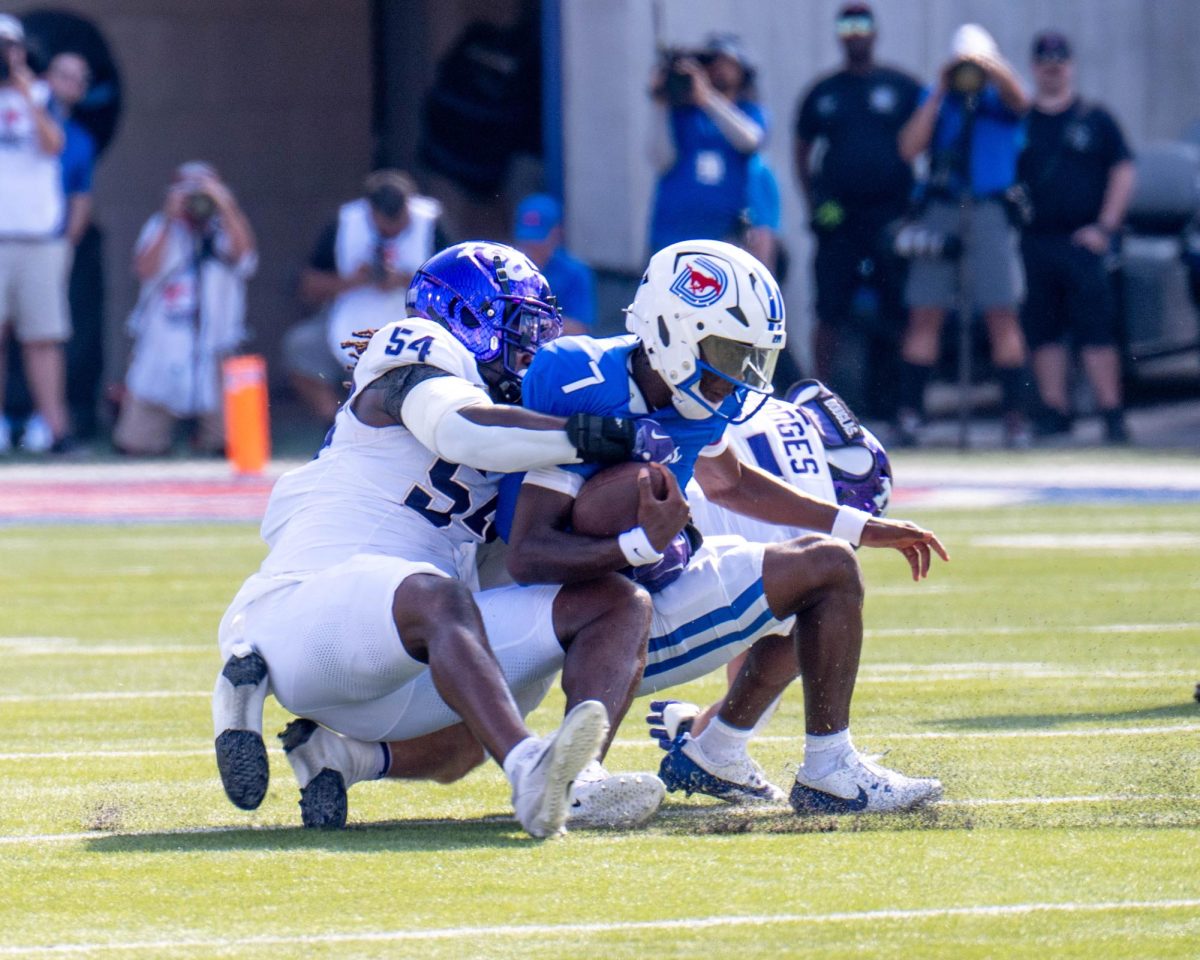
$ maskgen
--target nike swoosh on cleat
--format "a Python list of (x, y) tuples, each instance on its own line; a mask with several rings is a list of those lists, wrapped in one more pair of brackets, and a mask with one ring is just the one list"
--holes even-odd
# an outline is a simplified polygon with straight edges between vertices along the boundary
[(868, 804), (868, 797), (865, 789), (860, 786), (856, 798), (844, 798), (814, 790), (797, 783), (793, 790), (792, 805), (799, 812), (824, 812), (828, 813), (857, 812), (865, 810)]

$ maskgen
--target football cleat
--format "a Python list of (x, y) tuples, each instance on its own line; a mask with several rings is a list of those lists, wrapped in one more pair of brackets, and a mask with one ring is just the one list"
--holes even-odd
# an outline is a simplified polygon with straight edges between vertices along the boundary
[(759, 765), (746, 754), (734, 762), (718, 764), (706, 755), (698, 742), (692, 739), (689, 732), (683, 731), (667, 747), (667, 755), (660, 765), (659, 776), (668, 791), (684, 790), (686, 795), (700, 793), (734, 804), (782, 803), (787, 797), (781, 789), (768, 781)]
[(301, 788), (300, 806), (303, 825), (310, 828), (340, 828), (345, 825), (348, 813), (347, 784), (341, 771), (330, 765), (336, 762), (328, 755), (324, 739), (335, 736), (311, 720), (302, 718), (291, 721), (279, 736), (286, 755)]
[(540, 739), (514, 772), (512, 802), (518, 821), (531, 836), (541, 838), (557, 835), (563, 831), (572, 804), (571, 790), (574, 780), (599, 755), (609, 728), (607, 712), (601, 702), (588, 700), (576, 705), (566, 716), (558, 730), (548, 737)]
[(261, 804), (267, 789), (269, 777), (269, 764), (262, 736), (262, 718), (263, 706), (269, 687), (267, 665), (258, 653), (251, 651), (245, 656), (233, 655), (227, 660), (216, 681), (212, 704), (217, 765), (226, 794), (232, 803), (243, 810), (254, 810)]
[(798, 814), (872, 812), (897, 812), (909, 810), (938, 799), (942, 794), (942, 784), (934, 778), (911, 778), (884, 767), (852, 750), (844, 755), (838, 767), (822, 778), (807, 779), (801, 766), (789, 797), (792, 807)]
[(301, 790), (300, 807), (304, 826), (312, 828), (340, 828), (345, 825), (348, 812), (347, 790), (353, 783), (381, 777), (384, 753), (379, 744), (342, 736), (321, 726), (309, 719), (302, 718), (291, 721), (279, 737)]
[(665, 794), (665, 787), (658, 777), (650, 773), (611, 774), (594, 760), (575, 780), (572, 790), (572, 804), (566, 824), (568, 829), (594, 828), (631, 829), (642, 825), (656, 813)]
[(672, 743), (681, 732), (690, 732), (692, 726), (701, 709), (697, 704), (674, 700), (653, 700), (650, 704), (650, 712), (646, 717), (646, 723), (650, 726), (649, 733), (663, 750), (670, 750)]

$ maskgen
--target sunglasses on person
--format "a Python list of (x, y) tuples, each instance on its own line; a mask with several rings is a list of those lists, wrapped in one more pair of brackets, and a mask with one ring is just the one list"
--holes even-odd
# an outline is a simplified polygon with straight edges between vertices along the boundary
[(873, 36), (875, 32), (875, 26), (873, 18), (861, 15), (853, 15), (837, 19), (835, 24), (837, 36), (842, 39), (857, 37)]
[(1040, 65), (1052, 65), (1063, 64), (1069, 62), (1071, 58), (1068, 52), (1061, 50), (1048, 50), (1038, 54), (1034, 58), (1034, 63)]

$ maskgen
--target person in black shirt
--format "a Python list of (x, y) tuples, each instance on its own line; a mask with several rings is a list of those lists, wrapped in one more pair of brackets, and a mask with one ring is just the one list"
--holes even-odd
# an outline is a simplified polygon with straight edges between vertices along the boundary
[[(818, 378), (834, 384), (850, 404), (870, 416), (890, 420), (895, 411), (897, 341), (905, 325), (904, 263), (884, 250), (879, 238), (886, 224), (904, 215), (913, 184), (912, 168), (899, 156), (897, 134), (916, 108), (920, 94), (919, 81), (905, 73), (875, 64), (876, 24), (869, 5), (850, 2), (839, 12), (835, 25), (846, 56), (844, 68), (820, 79), (802, 99), (795, 130), (795, 164), (817, 242), (815, 263), (817, 329), (814, 348)], [(817, 145), (822, 145), (819, 164), (814, 165)]]
[(1120, 229), (1134, 184), (1134, 167), (1129, 149), (1115, 120), (1104, 108), (1082, 101), (1075, 90), (1073, 61), (1068, 40), (1058, 32), (1038, 35), (1033, 47), (1034, 109), (1029, 113), (1025, 147), (1018, 161), (1018, 176), (1028, 186), (1034, 215), (1022, 241), (1028, 288), (1023, 319), (1033, 358), (1034, 373), (1044, 410), (1034, 424), (1039, 435), (1070, 432), (1072, 422), (1067, 384), (1068, 345), (1077, 346), (1105, 425), (1106, 440), (1118, 444), (1129, 440), (1122, 407), (1119, 355), (1116, 346), (1116, 314), (1105, 263), (1115, 233)]

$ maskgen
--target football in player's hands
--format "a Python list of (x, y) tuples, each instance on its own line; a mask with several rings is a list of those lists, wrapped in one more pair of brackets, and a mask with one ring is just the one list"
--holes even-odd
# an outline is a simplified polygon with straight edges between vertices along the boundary
[(666, 478), (661, 471), (636, 462), (628, 462), (609, 467), (598, 472), (585, 482), (574, 502), (572, 517), (572, 527), (575, 532), (586, 536), (603, 537), (614, 537), (638, 525), (639, 492), (637, 475), (644, 470), (649, 471), (653, 494), (658, 499), (665, 499), (668, 494)]

